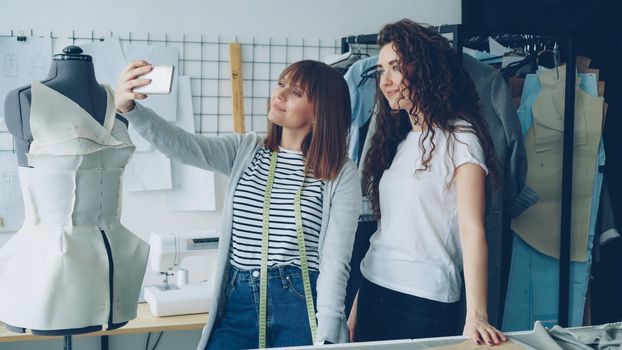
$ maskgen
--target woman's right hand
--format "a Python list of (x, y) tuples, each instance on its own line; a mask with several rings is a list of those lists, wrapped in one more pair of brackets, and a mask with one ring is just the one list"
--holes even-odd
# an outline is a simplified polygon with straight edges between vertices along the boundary
[(134, 109), (134, 100), (141, 100), (147, 98), (147, 94), (137, 93), (133, 92), (133, 89), (150, 83), (151, 79), (136, 79), (140, 76), (152, 70), (152, 65), (145, 61), (141, 60), (135, 60), (128, 64), (121, 73), (119, 77), (115, 91), (115, 103), (117, 110), (121, 113), (127, 113)]

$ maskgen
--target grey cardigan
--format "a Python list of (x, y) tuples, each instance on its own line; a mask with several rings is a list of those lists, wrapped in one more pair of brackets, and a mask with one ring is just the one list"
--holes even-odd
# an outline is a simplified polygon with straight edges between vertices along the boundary
[[(253, 133), (224, 135), (219, 137), (207, 137), (191, 133), (173, 125), (158, 116), (151, 110), (137, 103), (135, 108), (124, 115), (138, 132), (142, 136), (168, 157), (176, 159), (185, 164), (221, 173), (230, 177), (224, 200), (218, 257), (214, 283), (214, 296), (211, 306), (209, 316), (197, 349), (202, 350), (206, 347), (210, 334), (217, 317), (223, 317), (224, 288), (227, 284), (232, 224), (232, 207), (234, 190), (245, 169), (249, 166), (257, 150), (263, 146), (263, 138)], [(317, 282), (317, 341), (346, 342), (348, 334), (344, 309), (344, 302), (349, 272), (349, 265), (360, 208), (361, 194), (359, 179), (355, 164), (350, 160), (346, 160), (336, 179), (326, 182), (323, 199), (323, 208), (319, 247), (320, 257), (319, 274)]]

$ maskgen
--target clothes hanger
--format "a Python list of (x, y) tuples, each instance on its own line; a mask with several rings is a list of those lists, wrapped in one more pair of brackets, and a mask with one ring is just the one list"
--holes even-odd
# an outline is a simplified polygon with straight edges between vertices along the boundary
[(350, 46), (350, 50), (344, 54), (335, 56), (333, 61), (330, 63), (328, 63), (331, 67), (336, 68), (348, 69), (353, 63), (365, 57), (370, 57), (366, 52), (362, 52), (358, 40), (359, 36), (357, 35), (354, 39), (354, 44)]
[[(345, 59), (355, 58), (356, 60), (360, 59), (364, 57), (368, 57), (370, 56), (366, 52), (362, 52), (361, 49), (360, 45), (358, 41), (359, 36), (357, 35), (354, 40), (355, 40), (354, 45), (353, 44), (351, 48), (350, 46), (349, 56)], [(355, 51), (353, 49), (354, 47)]]
[(372, 66), (364, 70), (360, 75), (361, 79), (357, 85), (357, 88), (360, 87), (366, 83), (368, 79), (372, 78), (376, 79), (377, 77), (377, 68), (376, 66)]
[[(536, 57), (535, 61), (537, 65), (549, 68), (555, 68), (556, 70), (557, 80), (561, 79), (560, 78), (559, 73), (560, 60), (559, 55), (559, 51), (557, 42), (553, 42), (553, 49), (548, 49), (546, 44), (543, 45), (541, 50), (536, 53)], [(545, 54), (551, 54), (553, 62), (553, 67), (549, 67), (545, 64), (541, 64), (540, 62)], [(546, 43), (550, 45), (550, 42)]]

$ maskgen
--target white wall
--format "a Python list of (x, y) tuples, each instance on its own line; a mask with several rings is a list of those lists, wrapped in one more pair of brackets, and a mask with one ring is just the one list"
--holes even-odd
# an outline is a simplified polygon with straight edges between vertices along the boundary
[[(417, 21), (435, 25), (461, 23), (461, 4), (459, 0), (317, 0), (313, 1), (277, 0), (177, 1), (153, 0), (123, 1), (119, 0), (99, 1), (58, 0), (52, 1), (21, 0), (11, 2), (11, 6), (4, 6), (0, 14), (0, 34), (7, 34), (12, 30), (39, 35), (49, 35), (50, 31), (62, 39), (70, 36), (73, 30), (83, 35), (92, 31), (99, 34), (112, 32), (123, 35), (130, 33), (143, 37), (148, 33), (158, 36), (166, 33), (176, 35), (184, 34), (213, 36), (217, 35), (266, 38), (270, 37), (277, 38), (334, 40), (347, 35), (376, 33), (382, 25), (407, 17)], [(161, 211), (158, 196), (150, 193), (126, 195), (123, 202), (123, 223), (132, 231), (144, 238), (152, 231), (219, 228), (223, 194), (227, 183), (226, 177), (215, 175), (217, 211), (211, 212), (170, 213)], [(176, 350), (193, 348), (196, 338), (178, 335)], [(111, 349), (122, 349), (130, 347), (123, 338), (111, 343)], [(146, 284), (155, 283), (155, 273), (147, 273)], [(10, 234), (0, 234), (0, 246), (10, 238)], [(40, 345), (33, 343), (33, 349), (45, 349), (45, 341)], [(91, 348), (78, 343), (74, 349)], [(163, 342), (159, 348), (168, 349)], [(93, 346), (94, 342), (82, 341), (89, 344)], [(64, 46), (56, 45), (56, 50)]]
[(461, 2), (457, 0), (387, 0), (383, 1), (355, 0), (317, 0), (311, 1), (289, 0), (228, 0), (224, 1), (202, 0), (183, 0), (175, 2), (165, 0), (93, 1), (60, 0), (54, 1), (32, 0), (11, 1), (10, 6), (3, 6), (0, 16), (2, 26), (7, 28), (41, 31), (58, 31), (85, 30), (145, 33), (199, 33), (207, 35), (217, 34), (251, 36), (283, 36), (295, 38), (327, 38), (331, 39), (349, 34), (377, 32), (383, 24), (406, 17), (430, 24), (459, 23), (461, 18)]

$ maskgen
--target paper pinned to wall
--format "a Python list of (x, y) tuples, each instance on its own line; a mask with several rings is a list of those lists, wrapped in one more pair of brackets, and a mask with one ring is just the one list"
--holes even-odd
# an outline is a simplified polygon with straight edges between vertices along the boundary
[(139, 42), (127, 42), (122, 44), (123, 52), (125, 59), (128, 63), (133, 60), (144, 60), (153, 65), (172, 65), (175, 67), (173, 77), (171, 93), (166, 95), (151, 95), (146, 99), (140, 102), (145, 106), (152, 109), (163, 118), (169, 121), (177, 121), (177, 102), (178, 104), (177, 92), (179, 64), (179, 52), (178, 48), (165, 46), (155, 43), (150, 44)]
[(119, 76), (126, 64), (119, 37), (114, 36), (101, 41), (95, 41), (91, 43), (79, 44), (79, 47), (82, 48), (84, 54), (92, 56), (97, 81), (101, 84), (109, 84), (114, 90)]
[(2, 151), (0, 155), (0, 232), (15, 232), (22, 226), (24, 218), (24, 209), (17, 168), (17, 158), (15, 152)]
[[(98, 82), (115, 86), (119, 75), (128, 62), (137, 59), (142, 59), (154, 64), (166, 64), (178, 67), (179, 53), (177, 48), (139, 42), (126, 43), (122, 44), (119, 37), (114, 36), (108, 39), (80, 45), (86, 54), (92, 55)], [(136, 147), (136, 151), (125, 169), (124, 180), (124, 191), (142, 191), (167, 190), (172, 189), (171, 161), (154, 149), (152, 145), (138, 134), (130, 123), (129, 132), (130, 138)], [(152, 95), (139, 103), (154, 110), (157, 114), (170, 121), (177, 120), (177, 80), (174, 76), (171, 94), (159, 96)]]
[[(16, 37), (2, 37), (0, 41), (0, 103), (4, 104), (7, 94), (12, 90), (30, 84), (34, 80), (40, 81), (46, 78), (48, 74), (51, 61), (52, 51), (52, 38), (44, 38), (28, 37), (23, 41), (18, 41)], [(4, 109), (0, 109), (0, 131), (7, 131), (4, 119)]]
[(179, 181), (180, 186), (172, 191), (167, 191), (162, 194), (163, 209), (170, 211), (211, 211), (216, 209), (215, 203), (214, 186), (214, 173), (194, 167), (184, 165), (177, 162), (173, 162), (173, 176), (177, 180), (173, 182)]
[[(172, 173), (174, 191), (167, 191), (162, 193), (162, 204), (165, 210), (174, 211), (206, 211), (215, 210), (214, 176), (213, 172), (206, 171), (195, 167), (185, 165), (173, 160), (173, 169)], [(180, 75), (178, 83), (178, 120), (176, 124), (185, 130), (194, 133), (195, 131), (194, 117), (192, 105), (191, 86), (189, 77)]]
[(143, 191), (166, 190), (172, 189), (171, 166), (171, 161), (161, 153), (156, 151), (150, 152), (135, 152), (125, 169), (123, 183), (123, 187), (124, 191)]
[(129, 136), (132, 141), (132, 142), (136, 147), (135, 152), (151, 152), (155, 151), (155, 148), (145, 139), (140, 135), (130, 123), (128, 128), (128, 132)]

